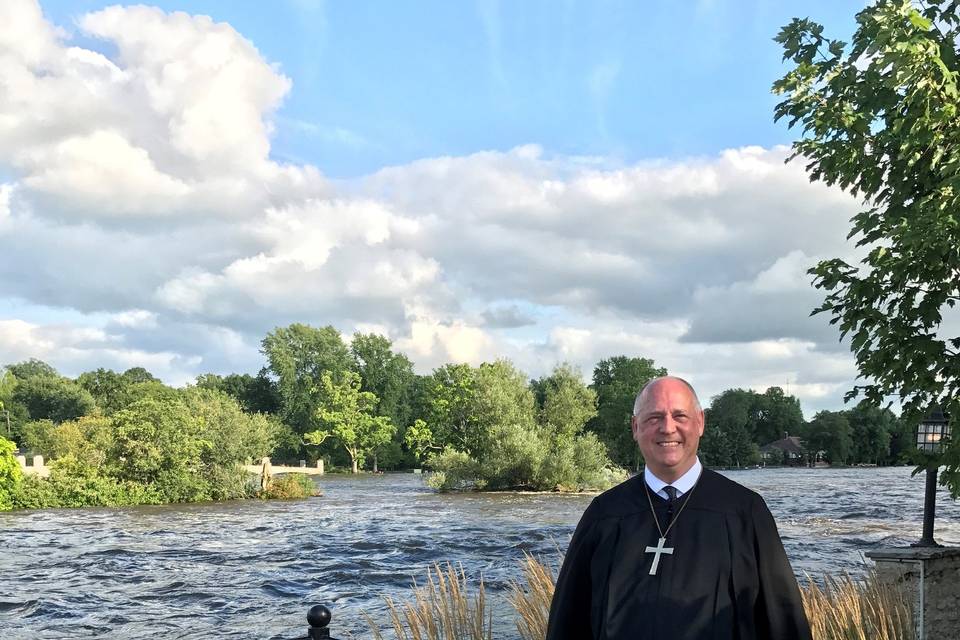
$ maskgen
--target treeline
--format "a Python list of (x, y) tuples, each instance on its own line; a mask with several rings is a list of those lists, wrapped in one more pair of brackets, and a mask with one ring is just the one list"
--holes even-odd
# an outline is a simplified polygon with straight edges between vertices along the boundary
[[(798, 399), (785, 394), (780, 387), (771, 387), (764, 393), (740, 389), (730, 389), (713, 398), (710, 406), (706, 411), (707, 428), (701, 443), (701, 457), (706, 464), (717, 467), (751, 466), (761, 462), (776, 464), (808, 464), (821, 461), (834, 465), (851, 465), (862, 464), (889, 465), (907, 462), (914, 445), (915, 426), (902, 421), (888, 409), (880, 409), (863, 401), (852, 409), (841, 411), (820, 411), (809, 421), (804, 420)], [(763, 457), (760, 450), (763, 446), (789, 436), (798, 437), (802, 446), (799, 460), (791, 460), (775, 451)]]
[[(569, 490), (607, 487), (643, 464), (629, 426), (636, 391), (651, 378), (668, 373), (648, 359), (618, 355), (598, 362), (587, 385), (577, 369), (560, 364), (548, 375), (532, 381), (505, 359), (479, 365), (447, 364), (426, 375), (416, 375), (412, 362), (381, 335), (357, 333), (346, 343), (335, 328), (294, 324), (271, 331), (260, 343), (266, 365), (256, 374), (202, 375), (184, 389), (172, 389), (138, 366), (121, 373), (99, 368), (69, 380), (38, 359), (8, 365), (0, 376), (0, 428), (26, 453), (39, 453), (51, 459), (64, 504), (91, 503), (90, 494), (114, 495), (113, 502), (185, 501), (242, 497), (254, 491), (237, 465), (269, 454), (277, 462), (324, 459), (333, 468), (384, 470), (425, 467), (435, 471), (430, 480), (437, 488)], [(892, 413), (861, 406), (847, 412), (822, 412), (806, 423), (797, 400), (775, 387), (761, 393), (732, 388), (712, 400), (700, 452), (706, 465), (745, 466), (761, 462), (760, 447), (787, 434), (803, 437), (811, 454), (841, 464), (896, 462), (907, 432)], [(32, 505), (44, 503), (40, 482), (29, 481)]]

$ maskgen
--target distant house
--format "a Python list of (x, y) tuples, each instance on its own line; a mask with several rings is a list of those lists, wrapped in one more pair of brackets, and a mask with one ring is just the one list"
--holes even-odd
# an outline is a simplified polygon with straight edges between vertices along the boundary
[(765, 463), (772, 463), (797, 464), (802, 463), (804, 455), (802, 442), (799, 437), (786, 435), (783, 439), (778, 440), (765, 445), (760, 448), (760, 454)]

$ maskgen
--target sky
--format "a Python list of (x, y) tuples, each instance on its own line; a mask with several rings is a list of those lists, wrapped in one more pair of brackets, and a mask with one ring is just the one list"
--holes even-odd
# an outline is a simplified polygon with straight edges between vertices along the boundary
[(645, 357), (690, 381), (706, 400), (726, 389), (778, 386), (799, 397), (807, 418), (820, 409), (839, 409), (857, 374), (853, 358), (825, 318), (808, 316), (821, 299), (805, 271), (822, 258), (856, 257), (845, 236), (859, 203), (837, 189), (809, 183), (801, 162), (784, 163), (797, 132), (773, 121), (772, 82), (787, 71), (773, 37), (793, 16), (817, 19), (831, 36), (849, 39), (863, 1), (707, 0), (680, 2), (558, 1), (478, 2), (166, 1), (127, 6), (88, 0), (4, 0), (0, 8), (0, 164), (0, 364), (40, 357), (69, 377), (94, 368), (145, 367), (170, 384), (185, 385), (202, 373), (256, 372), (265, 364), (259, 342), (272, 328), (298, 322), (387, 335), (423, 374), (447, 362), (481, 363), (505, 356), (533, 378), (569, 361), (589, 378), (596, 361), (618, 355)]

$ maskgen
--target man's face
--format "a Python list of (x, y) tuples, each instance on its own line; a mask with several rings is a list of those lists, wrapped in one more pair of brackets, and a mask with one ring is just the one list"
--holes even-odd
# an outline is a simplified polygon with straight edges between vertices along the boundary
[(702, 410), (698, 410), (692, 394), (684, 383), (676, 379), (666, 378), (655, 383), (645, 391), (638, 414), (632, 418), (633, 437), (638, 444), (648, 467), (661, 480), (672, 482), (681, 476), (693, 466), (704, 427), (704, 418)]

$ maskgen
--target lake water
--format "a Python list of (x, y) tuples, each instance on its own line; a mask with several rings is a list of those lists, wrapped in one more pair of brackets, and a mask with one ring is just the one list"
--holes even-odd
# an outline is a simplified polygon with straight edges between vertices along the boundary
[[(556, 563), (591, 495), (505, 494), (439, 495), (424, 487), (418, 475), (357, 476), (324, 476), (319, 483), (326, 496), (304, 501), (243, 502), (173, 506), (0, 513), (0, 638), (156, 637), (161, 638), (296, 638), (304, 635), (306, 610), (313, 604), (326, 603), (333, 611), (333, 636), (366, 638), (362, 611), (385, 623), (382, 596), (407, 597), (413, 578), (422, 584), (426, 568), (436, 561), (460, 563), (471, 577), (482, 574), (494, 604), (500, 638), (511, 638), (513, 613), (503, 599), (509, 580), (519, 577), (524, 550)], [(864, 570), (863, 552), (872, 548), (906, 545), (920, 537), (924, 476), (911, 477), (907, 468), (878, 469), (752, 470), (725, 474), (762, 493), (776, 518), (790, 559), (797, 574)], [(937, 540), (960, 547), (960, 506), (942, 490), (938, 497)]]

